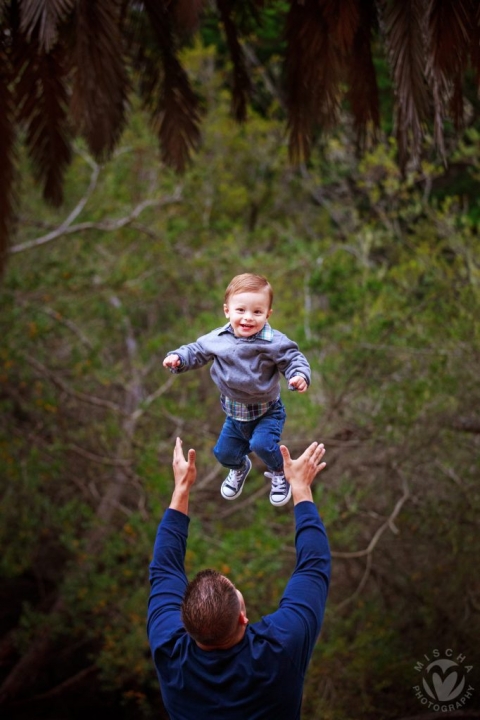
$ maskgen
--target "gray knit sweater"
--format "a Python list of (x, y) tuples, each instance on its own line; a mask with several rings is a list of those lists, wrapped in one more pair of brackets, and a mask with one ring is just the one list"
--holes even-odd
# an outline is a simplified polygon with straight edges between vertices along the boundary
[(284, 375), (287, 381), (297, 375), (303, 376), (310, 385), (311, 371), (308, 361), (298, 348), (297, 344), (282, 333), (271, 328), (268, 323), (260, 333), (248, 338), (236, 337), (230, 329), (230, 323), (216, 329), (190, 343), (168, 353), (179, 355), (182, 365), (171, 372), (180, 373), (197, 369), (212, 361), (210, 372), (212, 378), (222, 394), (235, 401), (246, 404), (274, 401), (280, 394), (280, 373)]

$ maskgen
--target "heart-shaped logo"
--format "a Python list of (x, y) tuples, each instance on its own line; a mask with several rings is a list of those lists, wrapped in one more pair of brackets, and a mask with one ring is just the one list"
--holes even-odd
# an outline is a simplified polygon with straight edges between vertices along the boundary
[(465, 684), (465, 677), (459, 678), (458, 672), (452, 667), (458, 667), (456, 662), (448, 660), (439, 660), (432, 663), (427, 667), (427, 671), (431, 672), (435, 668), (440, 668), (441, 674), (435, 671), (431, 673), (431, 682), (432, 686), (428, 683), (426, 678), (423, 678), (423, 687), (430, 697), (441, 702), (447, 702), (457, 697), (462, 691)]

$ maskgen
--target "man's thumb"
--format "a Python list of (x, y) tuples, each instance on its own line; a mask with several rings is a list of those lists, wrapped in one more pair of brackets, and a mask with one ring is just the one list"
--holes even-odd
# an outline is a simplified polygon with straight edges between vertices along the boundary
[(280, 451), (284, 460), (284, 462), (289, 462), (291, 459), (290, 454), (288, 448), (284, 445), (280, 445)]

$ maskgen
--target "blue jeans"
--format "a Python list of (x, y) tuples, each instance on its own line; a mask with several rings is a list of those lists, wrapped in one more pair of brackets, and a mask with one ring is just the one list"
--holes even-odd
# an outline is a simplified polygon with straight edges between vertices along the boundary
[(265, 464), (270, 472), (279, 472), (283, 470), (283, 458), (279, 449), (279, 445), (286, 418), (286, 411), (280, 398), (269, 411), (256, 420), (243, 422), (239, 421), (227, 416), (219, 437), (213, 451), (216, 458), (224, 467), (235, 470), (242, 467), (244, 456), (253, 451)]

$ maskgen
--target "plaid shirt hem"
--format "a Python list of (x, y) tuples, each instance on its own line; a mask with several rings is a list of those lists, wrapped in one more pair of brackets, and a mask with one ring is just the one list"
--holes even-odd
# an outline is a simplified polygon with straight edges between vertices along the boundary
[(256, 420), (267, 412), (278, 400), (278, 398), (272, 401), (265, 402), (261, 403), (245, 404), (239, 402), (231, 399), (221, 394), (221, 402), (222, 408), (227, 415), (238, 421), (245, 422)]

